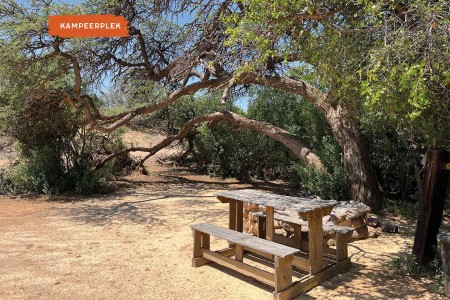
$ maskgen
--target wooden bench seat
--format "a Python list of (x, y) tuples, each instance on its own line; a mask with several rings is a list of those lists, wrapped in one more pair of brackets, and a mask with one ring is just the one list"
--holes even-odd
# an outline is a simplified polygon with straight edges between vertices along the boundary
[[(299, 252), (299, 249), (273, 242), (233, 230), (217, 226), (218, 225), (204, 223), (202, 224), (191, 225), (194, 236), (193, 263), (193, 267), (199, 267), (212, 261), (246, 275), (251, 276), (267, 284), (274, 286), (274, 299), (283, 299), (283, 291), (289, 288), (292, 284), (292, 268), (293, 254)], [(262, 253), (273, 255), (274, 259), (274, 274), (244, 263), (243, 260), (244, 249), (251, 252)], [(229, 250), (215, 251), (210, 251), (210, 234), (234, 244)], [(235, 259), (229, 258), (234, 255)]]
[[(299, 218), (288, 216), (277, 213), (274, 214), (274, 219), (276, 220), (285, 222), (289, 224), (294, 224), (302, 226), (302, 228), (306, 227), (307, 229), (308, 222), (303, 220)], [(342, 234), (346, 234), (351, 232), (355, 229), (352, 227), (348, 227), (340, 226), (332, 224), (323, 224), (323, 231), (326, 232), (330, 232)], [(260, 212), (255, 214), (259, 217), (265, 217), (264, 213)]]
[[(335, 255), (336, 259), (338, 262), (348, 258), (348, 241), (354, 228), (335, 225), (333, 224), (323, 224), (323, 231), (335, 234), (336, 245), (336, 249), (332, 249), (327, 247), (323, 250), (329, 254)], [(294, 231), (294, 239), (278, 235), (274, 235), (274, 240), (279, 243), (292, 246), (305, 251), (308, 251), (308, 244), (302, 242), (302, 227), (307, 227), (308, 223), (302, 219), (275, 213), (274, 216), (274, 220), (283, 221), (293, 227)], [(265, 237), (265, 214), (261, 212), (256, 214), (258, 217), (258, 233), (259, 237)]]
[(205, 223), (201, 224), (191, 225), (192, 229), (224, 239), (231, 243), (238, 244), (250, 250), (253, 249), (253, 250), (262, 251), (268, 254), (280, 257), (285, 257), (300, 251), (294, 248), (256, 237), (249, 234), (243, 233), (214, 225), (214, 224)]

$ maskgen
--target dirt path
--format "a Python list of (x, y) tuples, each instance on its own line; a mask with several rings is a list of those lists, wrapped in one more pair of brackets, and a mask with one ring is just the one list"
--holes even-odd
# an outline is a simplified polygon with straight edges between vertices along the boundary
[[(151, 176), (131, 176), (122, 181), (123, 188), (110, 195), (68, 200), (64, 202), (51, 202), (34, 199), (0, 197), (0, 299), (272, 299), (271, 289), (252, 279), (214, 265), (197, 268), (191, 268), (192, 235), (189, 225), (198, 222), (211, 222), (226, 226), (227, 206), (217, 201), (212, 194), (219, 190), (248, 187), (265, 189), (285, 187), (281, 185), (260, 184), (255, 186), (244, 185), (232, 180), (220, 180), (194, 175), (180, 169), (170, 171), (162, 166), (154, 168)], [(406, 236), (385, 234), (377, 238), (352, 243), (349, 250), (354, 263), (351, 269), (296, 299), (438, 299), (432, 294), (430, 282), (409, 279), (397, 280), (387, 274), (385, 263), (391, 256), (400, 252), (412, 238)], [(212, 238), (212, 247), (218, 247), (224, 243)]]

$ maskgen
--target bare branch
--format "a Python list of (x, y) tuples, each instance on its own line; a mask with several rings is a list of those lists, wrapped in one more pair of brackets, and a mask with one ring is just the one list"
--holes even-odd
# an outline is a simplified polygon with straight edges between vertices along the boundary
[(266, 122), (249, 119), (238, 114), (225, 111), (227, 112), (217, 112), (212, 114), (199, 117), (190, 120), (185, 125), (176, 135), (169, 136), (158, 144), (150, 148), (140, 147), (135, 147), (123, 150), (109, 156), (100, 162), (96, 167), (96, 169), (103, 167), (109, 161), (115, 157), (131, 152), (138, 151), (148, 152), (147, 156), (141, 160), (140, 166), (150, 157), (154, 155), (162, 149), (168, 146), (175, 141), (184, 139), (188, 136), (195, 125), (206, 122), (211, 122), (215, 124), (221, 121), (225, 121), (230, 123), (236, 128), (250, 129), (261, 133), (278, 141), (288, 148), (298, 157), (310, 165), (322, 171), (327, 172), (318, 155), (316, 155), (304, 141), (297, 136), (290, 133), (285, 130)]

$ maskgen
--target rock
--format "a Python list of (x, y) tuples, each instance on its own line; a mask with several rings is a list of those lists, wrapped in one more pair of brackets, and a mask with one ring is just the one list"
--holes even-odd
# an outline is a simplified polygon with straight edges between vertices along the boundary
[(380, 226), (380, 223), (377, 218), (372, 218), (371, 217), (367, 218), (368, 220), (368, 225), (372, 227), (376, 228)]
[(382, 224), (381, 229), (382, 227), (382, 232), (391, 233), (398, 233), (398, 227), (394, 225), (388, 224)]

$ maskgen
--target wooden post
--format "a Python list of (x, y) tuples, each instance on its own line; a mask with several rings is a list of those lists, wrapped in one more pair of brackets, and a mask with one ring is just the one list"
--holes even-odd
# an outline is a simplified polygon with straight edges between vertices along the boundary
[(193, 230), (194, 242), (193, 249), (193, 253), (192, 266), (194, 267), (198, 267), (196, 263), (196, 258), (198, 258), (202, 257), (202, 251), (201, 247), (202, 239), (202, 233), (199, 231)]
[(261, 238), (266, 239), (266, 218), (264, 217), (260, 217), (259, 215), (258, 220), (258, 237)]
[(201, 248), (205, 249), (210, 250), (210, 235), (205, 233), (202, 233), (202, 239), (201, 237), (202, 243), (202, 244)]
[(437, 235), (442, 219), (446, 193), (446, 188), (449, 172), (446, 168), (446, 165), (449, 160), (449, 152), (442, 150), (433, 150), (429, 149), (426, 154), (426, 162), (424, 168), (424, 180), (423, 185), (418, 178), (419, 192), (423, 191), (419, 197), (420, 198), (418, 219), (413, 248), (413, 254), (419, 264), (424, 264), (431, 261), (435, 258), (437, 242)]
[(336, 262), (338, 262), (343, 261), (343, 260), (348, 258), (348, 241), (351, 235), (351, 232), (346, 234), (342, 234), (336, 233)]
[(229, 199), (229, 229), (236, 230), (236, 200)]
[(244, 251), (243, 250), (243, 246), (238, 244), (236, 244), (235, 247), (235, 259), (238, 261), (243, 262), (243, 255)]
[(295, 224), (293, 224), (294, 232), (294, 242), (295, 248), (302, 250), (302, 238), (301, 225)]
[(236, 230), (240, 232), (243, 232), (243, 201), (236, 201)]
[(309, 234), (308, 238), (309, 242), (309, 254), (310, 270), (310, 274), (313, 275), (319, 272), (323, 269), (323, 233), (322, 214), (322, 210), (317, 210), (308, 216), (308, 220)]
[(274, 208), (269, 206), (267, 206), (266, 209), (266, 239), (272, 241), (273, 241), (274, 233)]
[(274, 268), (275, 266), (275, 285), (274, 298), (277, 299), (277, 294), (292, 285), (292, 267), (293, 255), (288, 256), (283, 258), (275, 257)]

